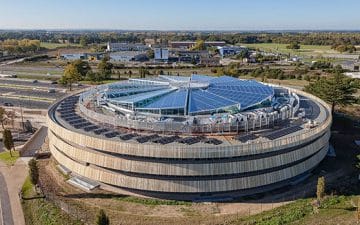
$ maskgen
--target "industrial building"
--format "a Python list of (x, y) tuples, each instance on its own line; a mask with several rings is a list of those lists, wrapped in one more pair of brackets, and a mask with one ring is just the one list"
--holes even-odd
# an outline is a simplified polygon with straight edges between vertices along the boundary
[(114, 43), (108, 42), (106, 51), (109, 52), (127, 51), (146, 51), (150, 49), (150, 47), (146, 45), (139, 43), (134, 43), (136, 44), (130, 43)]
[(222, 56), (220, 57), (225, 57), (239, 54), (240, 53), (243, 51), (245, 51), (248, 49), (244, 46), (220, 46), (219, 48), (218, 46), (219, 54)]
[(169, 57), (169, 50), (166, 48), (154, 48), (154, 57), (155, 61), (166, 61), (164, 62), (168, 61)]
[(148, 59), (146, 55), (146, 52), (140, 51), (121, 51), (117, 52), (111, 52), (109, 53), (110, 61), (113, 62), (123, 62), (140, 61), (147, 61)]
[(85, 178), (97, 183), (104, 189), (124, 194), (170, 199), (205, 201), (212, 201), (230, 199), (271, 190), (304, 180), (323, 159), (328, 151), (331, 125), (332, 119), (329, 106), (321, 99), (299, 90), (280, 86), (266, 84), (251, 80), (241, 80), (227, 76), (214, 77), (195, 74), (189, 77), (161, 75), (150, 79), (131, 79), (127, 81), (102, 85), (62, 99), (54, 104), (48, 111), (49, 145), (53, 158), (74, 177)]

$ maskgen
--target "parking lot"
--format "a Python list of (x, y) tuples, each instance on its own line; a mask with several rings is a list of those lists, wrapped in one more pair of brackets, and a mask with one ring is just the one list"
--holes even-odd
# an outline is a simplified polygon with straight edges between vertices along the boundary
[(29, 108), (36, 109), (47, 109), (51, 104), (53, 102), (67, 94), (66, 88), (58, 84), (47, 81), (38, 81), (22, 79), (14, 78), (0, 78), (0, 106), (9, 106)]

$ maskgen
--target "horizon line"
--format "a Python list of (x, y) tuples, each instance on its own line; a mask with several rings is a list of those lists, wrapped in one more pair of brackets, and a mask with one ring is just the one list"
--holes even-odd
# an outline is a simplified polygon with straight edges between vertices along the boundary
[(120, 31), (125, 32), (123, 31), (132, 32), (360, 32), (360, 28), (358, 29), (321, 29), (323, 28), (315, 29), (127, 29), (105, 28), (0, 28), (0, 31)]

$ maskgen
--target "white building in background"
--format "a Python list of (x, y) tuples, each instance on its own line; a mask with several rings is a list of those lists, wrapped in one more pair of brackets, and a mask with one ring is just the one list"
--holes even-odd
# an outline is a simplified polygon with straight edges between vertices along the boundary
[(154, 59), (160, 61), (167, 61), (169, 57), (169, 50), (166, 48), (155, 48), (154, 51)]
[(107, 45), (107, 50), (105, 50), (109, 52), (126, 51), (145, 51), (151, 48), (143, 44), (139, 43), (134, 44), (132, 43), (125, 43), (127, 42), (121, 43), (112, 43), (108, 42)]
[(112, 52), (109, 54), (110, 60), (110, 61), (115, 62), (124, 62), (137, 61), (137, 58), (140, 56), (146, 55), (146, 52), (142, 51), (120, 51), (118, 52)]

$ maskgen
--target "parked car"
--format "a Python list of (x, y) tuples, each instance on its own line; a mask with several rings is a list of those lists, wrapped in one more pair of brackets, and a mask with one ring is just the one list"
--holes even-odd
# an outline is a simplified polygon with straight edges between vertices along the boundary
[(10, 107), (14, 106), (12, 103), (6, 102), (2, 105)]
[(49, 88), (48, 91), (48, 93), (55, 93), (55, 89), (51, 88)]

